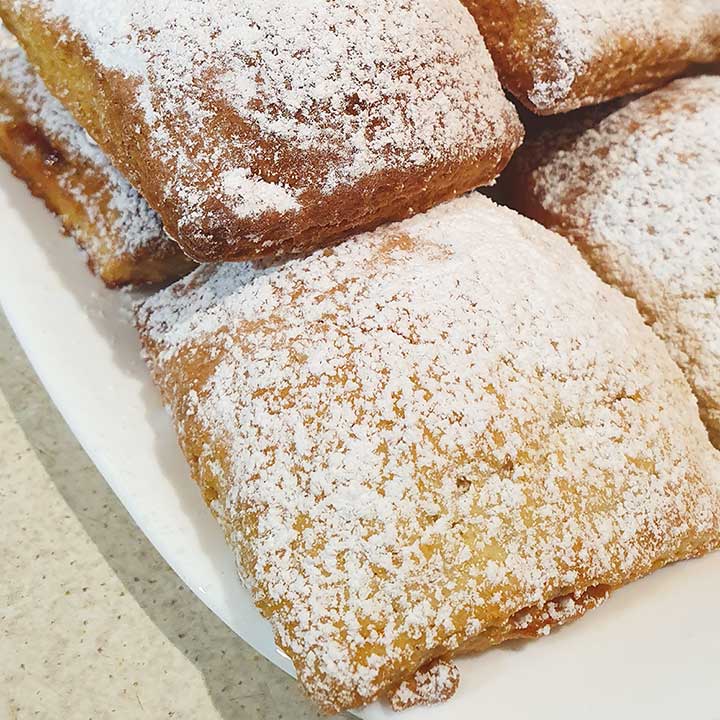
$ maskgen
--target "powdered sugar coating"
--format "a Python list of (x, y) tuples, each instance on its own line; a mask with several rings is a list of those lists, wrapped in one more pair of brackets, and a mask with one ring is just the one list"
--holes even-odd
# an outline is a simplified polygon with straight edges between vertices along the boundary
[(149, 154), (157, 157), (168, 170), (164, 194), (180, 212), (179, 232), (202, 226), (219, 202), (239, 218), (254, 219), (272, 212), (289, 217), (318, 202), (318, 197), (388, 170), (425, 168), (489, 154), (517, 128), (516, 119), (502, 93), (490, 59), (471, 17), (457, 0), (422, 0), (410, 3), (391, 0), (305, 0), (291, 4), (284, 0), (177, 0), (173, 3), (139, 0), (99, 3), (94, 0), (14, 0), (15, 11), (38, 10), (51, 21), (66, 23), (71, 34), (80, 36), (103, 67), (119, 71), (135, 83), (135, 97), (150, 131), (142, 134)]
[(110, 196), (108, 204), (109, 214), (91, 203), (86, 203), (85, 208), (98, 232), (98, 236), (84, 238), (86, 251), (94, 257), (99, 246), (112, 257), (119, 258), (134, 254), (144, 249), (160, 250), (166, 244), (175, 251), (171, 240), (164, 235), (160, 218), (147, 204), (137, 192), (112, 165), (104, 154), (64, 107), (49, 93), (10, 34), (0, 25), (0, 77), (16, 98), (21, 99), (29, 122), (39, 128), (51, 141), (59, 144), (67, 153), (92, 166), (107, 181), (103, 188)]
[[(720, 439), (720, 128), (720, 76), (708, 76), (678, 80), (665, 88), (630, 103), (544, 159), (527, 180), (542, 207), (558, 220), (557, 229), (576, 238), (602, 276), (638, 300), (642, 311), (685, 372), (698, 397), (712, 433)], [(546, 140), (540, 139), (537, 145), (546, 147)]]
[(563, 239), (476, 194), (306, 258), (262, 267), (226, 264), (204, 268), (145, 302), (137, 314), (154, 375), (173, 411), (187, 457), (236, 551), (241, 572), (309, 692), (328, 711), (364, 703), (404, 681), (434, 658), (449, 656), (481, 637), (497, 643), (516, 612), (598, 584), (615, 587), (670, 560), (701, 552), (718, 543), (720, 529), (719, 458), (708, 442), (683, 376), (627, 298), (602, 283)]

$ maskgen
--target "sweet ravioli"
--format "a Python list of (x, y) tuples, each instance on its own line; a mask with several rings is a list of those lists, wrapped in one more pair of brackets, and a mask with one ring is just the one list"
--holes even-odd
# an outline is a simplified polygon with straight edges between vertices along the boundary
[(720, 60), (720, 0), (462, 0), (475, 17), (496, 63), (503, 84), (526, 105), (540, 115), (559, 113), (658, 86), (664, 81), (680, 74), (692, 63), (706, 63)]
[(640, 310), (684, 371), (698, 398), (701, 412), (715, 444), (720, 446), (720, 123), (720, 76), (703, 76), (679, 80), (642, 98), (623, 103), (624, 107), (581, 113), (552, 130), (535, 136), (513, 163), (503, 184), (511, 205), (571, 239), (603, 278), (637, 300)]
[(615, 588), (675, 560), (702, 554), (720, 544), (720, 469), (685, 378), (629, 300), (599, 280), (566, 240), (476, 194), (304, 258), (281, 263), (205, 265), (137, 309), (137, 322), (153, 375), (174, 415), (182, 447), (205, 498), (223, 526), (245, 581), (310, 695), (328, 712), (353, 708), (385, 695), (398, 708), (448, 697), (459, 683), (452, 657), (521, 636), (537, 636), (597, 605)]
[(20, 41), (47, 84), (162, 217), (165, 227), (191, 257), (200, 260), (229, 260), (299, 252), (322, 245), (351, 232), (405, 217), (494, 180), (520, 141), (523, 131), (514, 109), (503, 94), (491, 59), (470, 15), (457, 0), (310, 0), (299, 4), (280, 0), (178, 0), (174, 2), (71, 0), (0, 0), (0, 15)]
[(65, 229), (85, 252), (91, 268), (109, 287), (174, 280), (193, 269), (194, 265), (164, 232), (159, 218), (118, 172), (59, 102), (50, 95), (9, 33), (0, 26), (0, 154), (38, 197), (61, 218)]

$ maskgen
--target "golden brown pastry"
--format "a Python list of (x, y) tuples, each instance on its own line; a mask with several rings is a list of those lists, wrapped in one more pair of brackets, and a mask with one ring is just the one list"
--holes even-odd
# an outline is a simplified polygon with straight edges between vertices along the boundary
[(301, 252), (358, 230), (412, 214), (494, 180), (522, 138), (522, 126), (502, 92), (492, 62), (472, 18), (457, 0), (417, 0), (409, 4), (388, 0), (312, 0), (299, 5), (285, 0), (180, 0), (173, 2), (100, 3), (95, 0), (0, 0), (0, 15), (18, 37), (45, 81), (161, 216), (168, 231), (192, 258), (207, 261)]
[(679, 75), (693, 63), (705, 63), (720, 60), (720, 0), (539, 0), (462, 0), (475, 17), (496, 64), (503, 85), (534, 112), (544, 115), (563, 112), (658, 86), (664, 81)]
[(174, 416), (180, 442), (207, 503), (222, 524), (256, 604), (273, 625), (278, 645), (291, 657), (306, 691), (328, 712), (352, 708), (384, 695), (398, 708), (448, 697), (458, 685), (452, 657), (518, 637), (535, 637), (597, 605), (613, 589), (672, 561), (705, 553), (720, 544), (720, 454), (711, 447), (686, 380), (628, 298), (601, 282), (566, 240), (476, 194), (313, 255), (281, 264), (205, 266), (139, 306), (137, 321), (153, 375)]
[(548, 132), (538, 134), (518, 155), (503, 182), (509, 204), (573, 241), (600, 276), (636, 300), (641, 311), (684, 371), (698, 398), (701, 412), (715, 444), (720, 447), (720, 76), (704, 76), (679, 80), (657, 91), (619, 106), (576, 115)]
[(8, 33), (0, 25), (0, 154), (27, 185), (62, 221), (65, 230), (85, 252), (89, 266), (109, 287), (174, 280), (191, 270), (195, 265), (163, 231), (160, 219), (117, 171), (71, 116), (47, 91), (28, 63), (22, 51)]

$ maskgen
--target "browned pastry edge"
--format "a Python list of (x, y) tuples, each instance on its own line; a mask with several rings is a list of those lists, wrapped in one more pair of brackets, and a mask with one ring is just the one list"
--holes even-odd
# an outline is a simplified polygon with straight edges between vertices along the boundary
[[(38, 14), (14, 14), (9, 3), (0, 7), (1, 20), (16, 36), (48, 87), (69, 109), (115, 164), (161, 216), (167, 230), (189, 256), (198, 261), (241, 260), (256, 257), (297, 253), (331, 244), (349, 235), (371, 229), (390, 220), (401, 220), (494, 180), (505, 166), (522, 139), (522, 126), (518, 121), (508, 122), (511, 130), (495, 150), (480, 158), (401, 170), (392, 170), (369, 176), (326, 196), (318, 190), (304, 195), (305, 210), (288, 215), (274, 211), (264, 213), (258, 221), (241, 220), (218, 200), (205, 209), (204, 217), (195, 224), (178, 227), (182, 212), (173, 199), (163, 196), (164, 169), (148, 151), (142, 139), (147, 127), (143, 113), (134, 100), (134, 84), (120, 73), (101, 68), (83, 41), (58, 26), (53, 27), (42, 21)], [(267, 149), (268, 141), (258, 138), (258, 147)], [(140, 129), (140, 134), (132, 136), (128, 128)], [(259, 175), (264, 175), (263, 168), (254, 168)]]
[[(668, 38), (658, 42), (651, 49), (634, 38), (631, 33), (616, 38), (614, 43), (606, 44), (602, 52), (596, 56), (587, 71), (577, 76), (564, 99), (547, 105), (539, 105), (530, 100), (529, 95), (538, 81), (553, 82), (558, 80), (556, 65), (557, 48), (547, 34), (548, 19), (537, 4), (509, 0), (500, 3), (495, 0), (462, 0), (477, 22), (492, 56), (503, 85), (529, 109), (539, 115), (553, 115), (596, 104), (626, 95), (650, 90), (694, 67), (698, 60), (688, 56), (687, 45)], [(544, 69), (544, 75), (538, 79), (533, 79), (531, 66)], [(717, 34), (718, 59), (720, 57), (720, 27)]]
[[(392, 708), (397, 711), (407, 709), (416, 705), (426, 705), (446, 701), (453, 695), (459, 686), (460, 676), (452, 661), (452, 657), (484, 651), (498, 645), (515, 640), (530, 640), (547, 636), (553, 629), (561, 627), (583, 617), (586, 613), (602, 604), (610, 596), (611, 588), (604, 586), (594, 586), (580, 592), (562, 594), (542, 605), (524, 609), (515, 614), (505, 625), (487, 630), (457, 652), (446, 658), (435, 658), (418, 670), (415, 675), (405, 680), (396, 689), (388, 691), (387, 698)], [(418, 687), (419, 679), (440, 663), (450, 665), (447, 686), (438, 688), (437, 696), (428, 696)], [(409, 701), (398, 692), (401, 688), (409, 691), (413, 698)], [(557, 610), (565, 605), (569, 608), (565, 613)]]
[(25, 183), (33, 194), (44, 202), (48, 209), (60, 218), (65, 233), (86, 251), (88, 267), (111, 289), (130, 284), (158, 283), (178, 278), (193, 268), (195, 264), (191, 261), (163, 235), (159, 236), (157, 246), (145, 246), (131, 253), (113, 253), (112, 242), (122, 245), (124, 238), (103, 237), (103, 232), (96, 227), (88, 211), (89, 204), (110, 220), (114, 211), (108, 205), (110, 198), (106, 177), (80, 158), (67, 151), (49, 139), (42, 129), (30, 123), (21, 104), (0, 85), (0, 112), (8, 116), (9, 120), (0, 122), (0, 155), (11, 167), (15, 175)]
[[(387, 698), (392, 708), (397, 711), (403, 710), (418, 705), (427, 705), (449, 700), (459, 687), (460, 675), (452, 660), (456, 656), (483, 651), (503, 643), (518, 640), (522, 641), (536, 639), (548, 635), (552, 629), (561, 627), (581, 618), (590, 610), (600, 606), (609, 596), (612, 590), (606, 586), (589, 587), (583, 592), (574, 592), (559, 596), (542, 605), (525, 609), (518, 612), (502, 627), (488, 629), (462, 650), (447, 658), (435, 658), (417, 671), (415, 675), (405, 680), (396, 689), (388, 691)], [(446, 685), (437, 688), (435, 695), (429, 695), (419, 686), (423, 677), (433, 670), (439, 663), (448, 666), (448, 679)], [(566, 606), (568, 609), (564, 612), (557, 610)]]

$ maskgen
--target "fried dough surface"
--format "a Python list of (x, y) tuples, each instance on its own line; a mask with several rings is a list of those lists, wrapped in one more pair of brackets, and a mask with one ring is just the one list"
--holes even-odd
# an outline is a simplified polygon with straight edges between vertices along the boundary
[(204, 267), (146, 301), (137, 311), (137, 322), (153, 375), (174, 417), (183, 450), (207, 503), (223, 526), (244, 579), (308, 692), (327, 713), (352, 708), (387, 695), (395, 707), (447, 697), (458, 684), (450, 658), (520, 636), (534, 637), (600, 603), (611, 590), (670, 562), (708, 552), (720, 543), (720, 457), (709, 442), (687, 382), (661, 342), (643, 322), (632, 301), (600, 281), (565, 239), (476, 194), (304, 258), (275, 264), (222, 264)]

